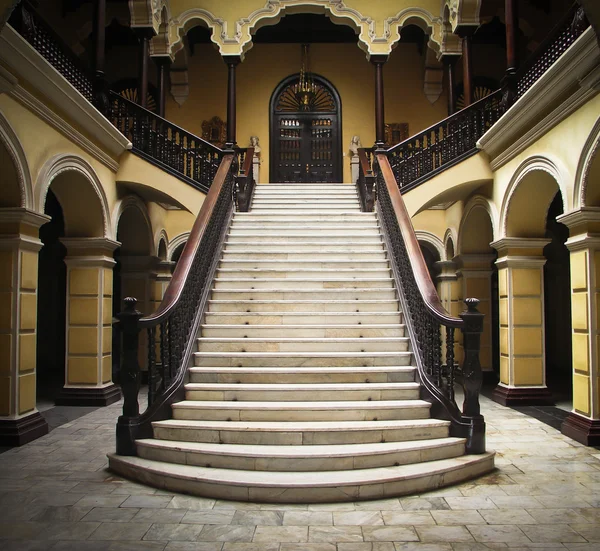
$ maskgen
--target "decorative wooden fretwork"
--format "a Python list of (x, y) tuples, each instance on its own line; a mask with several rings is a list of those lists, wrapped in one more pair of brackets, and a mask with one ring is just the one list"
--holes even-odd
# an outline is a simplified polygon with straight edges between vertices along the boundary
[(226, 142), (226, 124), (219, 116), (215, 116), (208, 120), (204, 120), (202, 123), (202, 138), (218, 147), (223, 147)]
[[(121, 96), (130, 101), (134, 103), (139, 104), (139, 92), (137, 87), (129, 87), (122, 89), (118, 92)], [(147, 98), (147, 102), (146, 109), (153, 112), (157, 112), (157, 104), (155, 99), (152, 94), (148, 91)]]
[(409, 128), (408, 123), (385, 123), (385, 143), (389, 148), (403, 141), (409, 137)]
[(296, 93), (296, 88), (298, 84), (298, 79), (289, 84), (280, 94), (277, 101), (275, 109), (276, 112), (299, 112), (303, 111), (318, 112), (336, 112), (337, 108), (335, 99), (330, 91), (323, 85), (316, 83), (314, 85), (314, 95), (309, 102), (308, 109), (304, 109), (300, 103)]

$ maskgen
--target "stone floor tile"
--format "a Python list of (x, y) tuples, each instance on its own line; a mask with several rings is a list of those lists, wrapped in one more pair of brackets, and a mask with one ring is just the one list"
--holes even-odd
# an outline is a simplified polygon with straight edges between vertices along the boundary
[(28, 541), (8, 540), (4, 540), (1, 547), (7, 551), (49, 551), (57, 543), (54, 541), (44, 541), (36, 540)]
[(133, 522), (123, 523), (108, 522), (100, 524), (97, 529), (89, 538), (93, 540), (107, 540), (111, 541), (132, 540), (134, 541), (141, 540), (150, 527), (152, 523), (137, 523)]
[(247, 502), (242, 502), (222, 500), (216, 500), (213, 509), (223, 509), (246, 510), (250, 510), (252, 509), (257, 510), (261, 509), (261, 505), (257, 503)]
[(329, 526), (333, 525), (333, 513), (325, 511), (284, 511), (283, 525), (314, 526)]
[(302, 542), (308, 542), (308, 526), (256, 526), (256, 530), (253, 537), (252, 542), (277, 542), (281, 543), (285, 542), (289, 543)]
[(419, 537), (422, 542), (469, 542), (474, 540), (468, 530), (463, 526), (417, 526), (415, 529)]
[(383, 525), (384, 523), (381, 512), (375, 511), (361, 510), (363, 511), (339, 512), (333, 512), (333, 521), (334, 525), (347, 526), (376, 525)]
[(598, 547), (599, 548), (597, 543), (564, 543), (564, 547), (570, 551), (598, 551)]
[(502, 509), (515, 508), (521, 508), (525, 509), (534, 508), (544, 508), (544, 506), (537, 498), (525, 496), (491, 496), (490, 499), (497, 507)]
[(520, 528), (514, 525), (468, 525), (467, 528), (471, 533), (476, 541), (481, 542), (495, 542), (521, 544), (527, 543), (530, 541)]
[[(181, 511), (185, 511), (183, 518), (179, 521), (183, 524), (194, 524), (217, 525), (226, 525), (230, 524), (235, 512), (234, 510), (195, 510), (173, 509), (179, 513)], [(172, 511), (169, 509), (165, 509), (160, 511), (166, 513)]]
[(390, 542), (363, 542), (361, 543), (337, 543), (337, 551), (395, 551), (394, 543)]
[(45, 507), (44, 510), (39, 512), (30, 518), (34, 521), (61, 522), (76, 522), (83, 519), (90, 511), (92, 507), (67, 507), (62, 506), (58, 507)]
[(505, 491), (498, 485), (472, 485), (470, 486), (461, 487), (460, 490), (463, 496), (468, 497), (473, 497), (482, 496), (486, 497), (493, 496), (503, 496), (507, 495)]
[(283, 519), (284, 515), (283, 511), (261, 511), (263, 510), (255, 511), (252, 510), (248, 511), (236, 511), (231, 521), (231, 525), (250, 525), (255, 526), (259, 525), (270, 526), (281, 526), (283, 523)]
[(566, 524), (558, 524), (546, 525), (524, 525), (520, 526), (521, 530), (525, 533), (532, 542), (575, 542), (586, 543), (585, 539)]
[(108, 548), (108, 551), (163, 551), (166, 545), (166, 542), (137, 541), (136, 541), (129, 541), (125, 542), (111, 542)]
[[(532, 509), (528, 511), (531, 516), (536, 519), (537, 523), (542, 524), (550, 524), (561, 523), (565, 524), (580, 523), (588, 522), (586, 518), (573, 509), (561, 508), (549, 508), (547, 509)], [(517, 524), (528, 524), (530, 523), (518, 522), (514, 522)]]
[(443, 497), (437, 497), (425, 498), (414, 497), (410, 498), (402, 498), (399, 500), (404, 511), (421, 510), (447, 510), (451, 508)]
[[(534, 498), (543, 505), (543, 507), (548, 509), (553, 508), (584, 508), (589, 506), (588, 500), (580, 496), (566, 496), (544, 495), (539, 495)], [(523, 507), (529, 509), (530, 507), (523, 505)]]
[(213, 541), (223, 542), (228, 541), (247, 542), (251, 542), (255, 531), (255, 526), (242, 526), (220, 525), (204, 525), (204, 526), (198, 538), (198, 541), (208, 542)]
[[(523, 524), (538, 524), (535, 515), (531, 515), (523, 509), (516, 509), (483, 510), (479, 511), (481, 515), (488, 524), (496, 525)], [(531, 512), (538, 511), (542, 512), (544, 510), (534, 509)], [(465, 524), (472, 524), (469, 522), (465, 522)]]
[(166, 508), (172, 500), (172, 497), (166, 496), (160, 496), (132, 495), (125, 500), (120, 506), (124, 508), (128, 507), (143, 508)]
[(375, 510), (379, 511), (390, 510), (401, 510), (402, 506), (398, 498), (391, 498), (391, 499), (368, 501), (355, 502), (354, 506), (356, 510)]
[(163, 551), (221, 551), (223, 547), (223, 543), (219, 542), (169, 542)]
[(360, 526), (310, 526), (308, 529), (308, 541), (315, 543), (334, 543), (357, 542), (363, 542), (363, 533)]
[(451, 544), (445, 543), (419, 543), (416, 542), (412, 543), (399, 543), (395, 545), (395, 551), (452, 551)]
[(385, 525), (432, 525), (436, 523), (430, 511), (383, 511), (382, 514)]
[(282, 543), (278, 551), (336, 551), (336, 544), (330, 543)]
[[(600, 525), (596, 524), (573, 524), (569, 524), (571, 528), (583, 536), (589, 542), (600, 542)], [(597, 546), (600, 548), (600, 545)]]
[(439, 525), (456, 525), (477, 524), (485, 524), (486, 522), (479, 512), (475, 510), (448, 510), (450, 511), (442, 510), (440, 511), (431, 511), (431, 514), (435, 521)]
[(229, 542), (228, 542), (223, 544), (222, 551), (278, 551), (280, 547), (280, 543), (268, 543), (264, 542), (260, 543)]
[(213, 508), (217, 500), (207, 498), (175, 495), (172, 499), (168, 506), (170, 508), (187, 509), (191, 509), (195, 510), (199, 509), (203, 510), (208, 509), (213, 509)]
[(127, 498), (127, 496), (119, 495), (115, 496), (111, 494), (112, 495), (86, 495), (81, 498), (76, 504), (77, 507), (119, 507)]
[(490, 497), (447, 497), (446, 500), (452, 510), (466, 510), (471, 509), (475, 510), (486, 509), (495, 509), (497, 507)]
[(37, 540), (40, 534), (44, 534), (51, 523), (43, 522), (0, 522), (0, 540)]
[(399, 542), (408, 542), (419, 541), (419, 537), (413, 527), (392, 526), (385, 526), (383, 527), (363, 527), (363, 536), (365, 541), (376, 541)]
[(55, 521), (50, 523), (44, 534), (48, 540), (84, 540), (89, 538), (98, 528), (102, 524), (99, 522), (57, 522)]
[(203, 525), (190, 524), (170, 524), (154, 523), (143, 537), (143, 540), (156, 541), (196, 541), (203, 528)]
[(474, 542), (468, 543), (461, 542), (459, 543), (451, 543), (453, 551), (488, 551), (492, 549), (499, 549), (504, 550), (508, 549), (507, 544), (503, 543), (472, 543)]
[[(160, 509), (145, 508), (137, 510), (131, 522), (146, 522), (164, 524), (176, 524), (180, 523), (188, 511), (187, 509)], [(127, 508), (121, 508), (122, 511), (127, 511)]]
[[(78, 541), (63, 541), (53, 542), (54, 546), (52, 547), (52, 551), (109, 551), (110, 547), (110, 543), (101, 541), (80, 540)], [(9, 547), (10, 551), (14, 550)]]
[(138, 511), (137, 509), (131, 508), (107, 507), (97, 507), (92, 509), (83, 517), (82, 521), (113, 522), (129, 522), (133, 520)]
[(354, 503), (319, 503), (317, 504), (308, 504), (308, 511), (353, 511), (356, 509)]

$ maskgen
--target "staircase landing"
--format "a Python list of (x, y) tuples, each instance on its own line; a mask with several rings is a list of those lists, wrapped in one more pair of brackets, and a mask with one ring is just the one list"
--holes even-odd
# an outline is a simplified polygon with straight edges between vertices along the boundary
[(137, 441), (138, 457), (110, 456), (110, 468), (122, 475), (172, 491), (233, 500), (284, 503), (351, 501), (420, 493), (475, 477), (494, 469), (493, 454), (465, 456), (465, 439), (449, 437), (449, 422), (430, 418), (430, 403), (421, 400), (414, 360), (376, 215), (360, 211), (355, 187), (342, 184), (302, 185), (257, 185), (251, 212), (235, 214), (216, 275), (207, 311), (204, 317), (184, 401), (173, 405), (173, 419), (153, 423), (154, 438)]

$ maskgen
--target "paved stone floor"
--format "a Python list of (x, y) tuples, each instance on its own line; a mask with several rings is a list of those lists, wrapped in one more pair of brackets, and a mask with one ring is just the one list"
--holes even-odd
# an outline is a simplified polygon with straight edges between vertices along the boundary
[(30, 550), (79, 551), (97, 550), (234, 551), (476, 551), (489, 549), (600, 550), (600, 454), (597, 449), (583, 447), (540, 421), (482, 398), (482, 409), (488, 425), (488, 448), (497, 450), (496, 472), (469, 483), (417, 496), (358, 503), (308, 505), (272, 505), (229, 502), (168, 493), (123, 480), (107, 471), (106, 453), (114, 449), (114, 424), (121, 408), (119, 404), (97, 410), (59, 426), (48, 435), (21, 448), (12, 449), (0, 455), (0, 551)]

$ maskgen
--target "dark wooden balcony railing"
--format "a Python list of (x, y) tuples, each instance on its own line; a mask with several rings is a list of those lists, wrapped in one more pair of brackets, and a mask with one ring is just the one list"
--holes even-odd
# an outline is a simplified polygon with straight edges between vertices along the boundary
[(487, 130), (499, 119), (503, 112), (500, 105), (501, 90), (492, 94), (389, 149), (387, 153), (392, 170), (401, 189), (405, 191), (414, 187), (477, 152), (476, 143)]
[(517, 76), (517, 96), (521, 97), (565, 52), (583, 33), (589, 27), (589, 23), (582, 8), (575, 1), (570, 9), (518, 71)]
[[(458, 318), (450, 315), (443, 307), (431, 279), (410, 219), (387, 157), (384, 153), (377, 153), (374, 160), (377, 194), (376, 208), (383, 231), (407, 326), (412, 340), (419, 378), (426, 396), (432, 403), (432, 413), (434, 417), (451, 420), (451, 435), (467, 438), (466, 453), (485, 453), (485, 422), (480, 413), (479, 397), (482, 381), (482, 373), (479, 359), (480, 337), (483, 327), (483, 314), (477, 311), (478, 299), (470, 298), (464, 300), (467, 308)], [(455, 332), (458, 328), (463, 334), (464, 359), (462, 365), (462, 383), (464, 391), (464, 402), (461, 411), (455, 401), (454, 388), (457, 365), (455, 358)], [(442, 330), (445, 337), (445, 354), (442, 353)]]
[[(184, 386), (195, 343), (195, 339), (207, 302), (221, 249), (233, 210), (234, 200), (234, 182), (238, 169), (238, 157), (233, 153), (225, 153), (196, 220), (160, 306), (154, 314), (144, 317), (137, 311), (135, 298), (125, 298), (125, 311), (117, 316), (123, 337), (121, 371), (121, 381), (124, 398), (123, 413), (117, 423), (117, 454), (122, 455), (136, 455), (135, 439), (152, 437), (152, 421), (171, 418), (171, 404), (184, 398)], [(138, 348), (140, 332), (145, 332), (148, 345), (148, 409), (140, 415), (138, 400), (140, 381), (140, 371), (138, 361)]]
[(33, 5), (27, 0), (23, 0), (14, 10), (9, 20), (10, 25), (30, 44), (76, 89), (91, 103), (93, 99), (93, 80), (89, 71), (81, 61), (62, 40), (58, 34), (37, 14)]
[(212, 183), (220, 163), (223, 153), (221, 149), (170, 122), (163, 118), (111, 91), (110, 97), (111, 109), (109, 116), (115, 126), (132, 142), (133, 152), (178, 178), (183, 180), (202, 191), (207, 192)]

